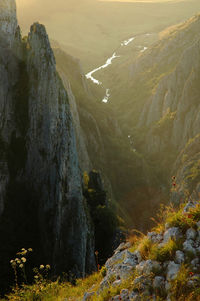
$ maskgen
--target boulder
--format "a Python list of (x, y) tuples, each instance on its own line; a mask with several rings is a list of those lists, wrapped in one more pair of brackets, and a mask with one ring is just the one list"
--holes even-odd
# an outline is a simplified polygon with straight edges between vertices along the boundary
[(121, 243), (115, 251), (115, 253), (117, 253), (125, 250), (131, 247), (131, 243), (129, 242), (125, 243), (124, 241), (123, 243)]
[(196, 238), (197, 234), (197, 232), (192, 228), (188, 229), (186, 232), (186, 236), (187, 240), (194, 240)]
[(163, 238), (162, 234), (161, 234), (154, 232), (149, 232), (148, 231), (147, 236), (149, 239), (150, 240), (154, 243), (160, 243), (161, 242)]
[(129, 277), (131, 273), (132, 271), (133, 273), (134, 267), (129, 265), (124, 264), (120, 264), (116, 266), (116, 274), (118, 277), (119, 275), (121, 279), (125, 279)]
[(175, 279), (180, 269), (180, 264), (176, 264), (176, 263), (172, 261), (168, 264), (167, 271), (167, 280), (169, 281)]
[(184, 253), (182, 251), (178, 250), (176, 252), (175, 259), (175, 263), (176, 263), (180, 264), (184, 262), (185, 258)]
[(182, 236), (182, 234), (179, 228), (177, 227), (171, 227), (173, 228), (169, 228), (166, 232), (165, 230), (163, 241), (163, 244), (167, 243), (170, 239), (175, 240), (173, 241), (178, 241)]
[(126, 250), (125, 250), (121, 252), (115, 252), (115, 254), (106, 261), (105, 266), (108, 271), (115, 263), (120, 261), (122, 262), (124, 258)]
[(183, 249), (186, 254), (187, 255), (191, 255), (195, 256), (196, 255), (196, 251), (194, 247), (194, 241), (190, 239), (188, 240), (186, 240), (183, 244)]
[(137, 258), (139, 264), (142, 260), (142, 257), (139, 251), (137, 250), (133, 253), (136, 258)]
[(160, 263), (156, 261), (150, 260), (146, 260), (148, 261), (143, 261), (138, 265), (136, 267), (137, 272), (141, 275), (141, 274), (150, 275), (151, 273), (155, 273), (159, 272), (162, 268)]
[(144, 291), (150, 288), (152, 288), (152, 284), (151, 279), (150, 279), (146, 276), (143, 275), (138, 277), (134, 280), (134, 285), (136, 286), (138, 290), (143, 292)]
[(195, 266), (199, 264), (199, 258), (196, 258), (192, 260), (191, 263), (192, 266)]
[(139, 252), (140, 251), (132, 253), (127, 250), (125, 250), (123, 264), (129, 265), (135, 267), (139, 262), (140, 260), (141, 262), (141, 256)]
[(153, 283), (153, 287), (155, 290), (159, 290), (160, 291), (164, 290), (165, 286), (165, 278), (161, 276), (156, 276), (154, 279)]

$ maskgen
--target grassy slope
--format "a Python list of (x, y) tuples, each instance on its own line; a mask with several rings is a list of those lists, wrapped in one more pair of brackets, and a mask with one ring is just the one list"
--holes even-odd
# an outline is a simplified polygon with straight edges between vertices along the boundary
[[(127, 288), (131, 290), (135, 289), (137, 285), (132, 282), (138, 275), (133, 271), (129, 278), (123, 281), (121, 285), (117, 287), (109, 287), (104, 289), (100, 294), (96, 294), (103, 276), (105, 276), (106, 271), (103, 267), (100, 272), (94, 274), (84, 279), (77, 280), (77, 282), (75, 286), (65, 282), (61, 283), (58, 281), (53, 282), (42, 279), (36, 281), (34, 285), (29, 286), (25, 285), (20, 289), (15, 288), (12, 294), (8, 295), (4, 300), (16, 300), (20, 301), (25, 300), (30, 301), (39, 300), (60, 301), (65, 299), (73, 301), (80, 301), (88, 290), (96, 293), (90, 300), (97, 301), (105, 301), (110, 300), (111, 297), (119, 294), (121, 289)], [(158, 249), (158, 244), (152, 242), (145, 236), (133, 236), (128, 239), (131, 243), (130, 252), (134, 252), (136, 249), (140, 251), (143, 260), (156, 260), (160, 262), (164, 262), (170, 260), (174, 260), (175, 252), (178, 250), (182, 250), (183, 245), (183, 241), (177, 242), (170, 240), (162, 247)], [(198, 230), (196, 224), (200, 219), (200, 204), (190, 210), (187, 214), (183, 212), (183, 204), (178, 211), (170, 207), (164, 208), (159, 212), (157, 226), (152, 229), (154, 232), (160, 233), (164, 231), (166, 222), (171, 227), (178, 227), (184, 235), (189, 227)], [(187, 281), (191, 279), (190, 264), (190, 258), (181, 267), (180, 271), (175, 279), (171, 281), (171, 292), (173, 299), (180, 300), (199, 300), (198, 297), (200, 292), (199, 285), (196, 287), (186, 287)], [(166, 296), (156, 299), (159, 300), (165, 300)]]

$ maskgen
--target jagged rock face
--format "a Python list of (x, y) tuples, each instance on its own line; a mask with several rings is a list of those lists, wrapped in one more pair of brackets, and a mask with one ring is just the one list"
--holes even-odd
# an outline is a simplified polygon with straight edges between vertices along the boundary
[(77, 145), (78, 150), (79, 160), (80, 166), (83, 171), (88, 171), (92, 169), (92, 164), (90, 160), (85, 141), (86, 141), (85, 133), (81, 127), (80, 122), (76, 99), (71, 88), (71, 85), (68, 78), (67, 78), (65, 74), (57, 65), (57, 68), (62, 79), (65, 88), (68, 94), (68, 95), (70, 106), (73, 122), (75, 129)]
[(15, 0), (1, 0), (0, 7), (0, 37), (4, 39), (3, 41), (4, 45), (8, 45), (11, 46), (14, 40), (17, 27), (16, 9), (16, 5)]
[[(12, 49), (6, 48), (4, 43), (2, 43), (3, 47), (0, 46), (0, 74), (1, 78), (0, 87), (0, 132), (1, 136), (0, 141), (0, 154), (1, 158), (0, 169), (1, 184), (0, 193), (0, 217), (4, 208), (5, 198), (6, 186), (9, 180), (9, 168), (7, 160), (8, 155), (7, 151), (7, 147), (10, 142), (11, 138), (12, 132), (16, 131), (18, 132), (16, 125), (15, 111), (16, 103), (12, 100), (16, 98), (17, 91), (18, 81), (17, 75), (19, 74), (19, 62), (17, 57), (13, 53)], [(21, 54), (23, 50), (19, 48), (19, 52), (16, 48), (16, 53)], [(16, 40), (17, 44), (20, 41)]]
[(198, 88), (200, 80), (200, 61), (199, 57), (200, 49), (200, 41), (198, 41), (191, 46), (187, 48), (180, 59), (178, 64), (174, 72), (164, 78), (159, 84), (155, 94), (144, 109), (145, 113), (142, 113), (143, 126), (150, 127), (160, 120), (167, 119), (167, 113), (168, 115), (168, 127), (163, 134), (165, 134), (165, 137), (158, 135), (160, 134), (155, 135), (156, 131), (155, 127), (149, 134), (147, 139), (148, 150), (152, 152), (152, 146), (154, 145), (156, 151), (166, 148), (166, 144), (171, 145), (176, 149), (181, 150), (190, 138), (194, 137), (199, 133), (200, 119), (199, 110), (200, 112), (200, 105), (199, 100), (200, 92)]
[[(1, 181), (0, 200), (1, 273), (0, 277), (3, 288), (8, 276), (8, 261), (22, 247), (34, 247), (37, 259), (52, 265), (52, 272), (57, 275), (61, 272), (72, 273), (76, 276), (84, 276), (85, 272), (89, 272), (95, 268), (93, 232), (88, 211), (82, 192), (82, 178), (79, 166), (75, 135), (69, 105), (68, 96), (56, 71), (55, 60), (44, 26), (37, 23), (32, 26), (27, 41), (21, 41), (18, 33), (13, 37), (16, 25), (15, 5), (14, 1), (4, 1), (4, 13), (8, 11), (10, 18), (5, 19), (6, 25), (2, 28), (7, 28), (7, 41), (13, 41), (6, 49), (0, 48), (0, 73), (1, 77), (0, 90), (0, 111), (1, 115), (0, 126), (0, 177)], [(4, 35), (0, 40), (4, 43)]]
[[(200, 79), (200, 36), (199, 32), (200, 20), (199, 15), (171, 29), (168, 33), (134, 61), (131, 67), (132, 71), (125, 87), (119, 88), (123, 90), (120, 95), (124, 94), (124, 98), (120, 98), (116, 99), (116, 109), (124, 134), (131, 136), (136, 150), (142, 155), (147, 158), (147, 162), (155, 166), (155, 174), (160, 182), (160, 186), (169, 191), (171, 187), (171, 177), (176, 175), (176, 180), (173, 187), (172, 201), (176, 203), (184, 202), (189, 197), (195, 201), (199, 199), (199, 142), (191, 143), (195, 151), (192, 153), (185, 150), (186, 146), (190, 139), (194, 139), (200, 132), (200, 91), (199, 87)], [(157, 202), (169, 199), (166, 195)], [(146, 178), (148, 173), (144, 173)], [(152, 178), (151, 174), (150, 182)]]
[[(200, 79), (199, 66), (200, 60), (199, 55), (200, 39), (199, 30), (200, 18), (197, 16), (174, 28), (173, 30), (154, 45), (131, 66), (133, 70), (130, 77), (132, 94), (134, 98), (129, 97), (125, 102), (130, 106), (130, 110), (128, 118), (128, 123), (135, 126), (145, 134), (145, 147), (148, 153), (153, 154), (166, 151), (171, 152), (182, 150), (189, 139), (195, 137), (199, 132), (200, 119), (199, 114), (200, 105), (199, 100), (199, 83)], [(137, 117), (133, 114), (137, 111)], [(137, 90), (137, 94), (133, 93)]]
[[(47, 35), (44, 27), (38, 24), (34, 24), (31, 29), (28, 39), (28, 45), (27, 68), (31, 85), (29, 89), (29, 128), (27, 134), (28, 140), (27, 149), (28, 155), (25, 175), (32, 179), (37, 189), (41, 191), (40, 208), (40, 219), (42, 223), (46, 252), (53, 246), (50, 237), (54, 237), (53, 258), (56, 267), (60, 265), (59, 270), (66, 269), (69, 263), (68, 258), (77, 265), (77, 272), (84, 274), (87, 265), (86, 256), (90, 263), (92, 260), (89, 255), (92, 250), (92, 246), (88, 240), (91, 230), (88, 224), (83, 201), (81, 173), (79, 169), (77, 152), (76, 147), (75, 134), (73, 129), (67, 94), (56, 72), (54, 55), (50, 47)], [(49, 233), (48, 224), (52, 227), (52, 234)], [(52, 218), (52, 212), (54, 212), (54, 216)], [(62, 260), (58, 260), (61, 256)]]
[(65, 53), (55, 42), (51, 42), (56, 60), (58, 72), (62, 79), (65, 88), (68, 92), (71, 111), (75, 128), (78, 148), (79, 160), (82, 170), (88, 172), (93, 168), (100, 171), (110, 196), (113, 196), (112, 174), (111, 169), (109, 166), (111, 160), (108, 157), (108, 150), (114, 149), (110, 141), (113, 137), (113, 136), (120, 135), (120, 130), (115, 117), (111, 113), (109, 109), (105, 109), (104, 105), (95, 100), (99, 97), (92, 90), (87, 82), (79, 61), (71, 56)]
[[(64, 85), (68, 92), (69, 96), (70, 105), (73, 118), (75, 125), (77, 140), (79, 151), (79, 159), (81, 166), (83, 170), (90, 171), (92, 166), (97, 168), (97, 164), (96, 162), (100, 152), (104, 154), (104, 142), (102, 138), (101, 131), (98, 123), (96, 119), (93, 115), (94, 108), (93, 107), (94, 99), (92, 98), (92, 94), (87, 84), (79, 62), (78, 60), (72, 57), (59, 48), (53, 48), (56, 59), (57, 65), (57, 69), (62, 79)], [(99, 165), (103, 164), (103, 159), (99, 158), (101, 160), (101, 164), (98, 165), (99, 170)], [(73, 70), (73, 71), (69, 73), (69, 70)]]
[[(18, 73), (18, 64), (17, 60), (13, 54), (11, 47), (13, 43), (16, 45), (13, 45), (16, 55), (20, 56), (21, 52), (21, 47), (19, 47), (19, 43), (20, 35), (17, 26), (16, 9), (16, 5), (14, 0), (2, 0), (0, 3), (0, 74), (1, 78), (0, 89), (0, 123), (1, 133), (0, 152), (1, 156), (3, 156), (12, 131), (14, 130), (15, 126), (15, 120), (12, 118), (14, 110), (14, 105), (12, 100), (13, 96), (14, 88), (17, 82), (16, 74)], [(1, 188), (0, 189), (0, 217), (4, 208), (6, 186), (9, 180), (9, 174), (8, 167), (7, 163), (3, 160), (1, 160), (0, 167)]]
[[(127, 121), (126, 128), (128, 127), (131, 134), (131, 128), (136, 127), (138, 131), (145, 135), (145, 148), (148, 153), (157, 153), (166, 149), (169, 145), (180, 151), (188, 141), (188, 139), (193, 137), (199, 133), (199, 83), (200, 79), (199, 68), (199, 50), (200, 38), (199, 31), (200, 17), (196, 16), (173, 29), (145, 52), (134, 61), (130, 67), (132, 69), (127, 86), (123, 87), (124, 95), (123, 103), (118, 105), (117, 110), (120, 118)], [(129, 106), (129, 111), (123, 108)]]
[[(82, 300), (90, 300), (89, 296), (104, 296), (105, 291), (109, 290), (110, 294), (110, 300), (122, 300), (126, 301), (133, 300), (174, 300), (180, 296), (185, 300), (189, 300), (190, 293), (192, 293), (192, 299), (196, 300), (195, 288), (199, 287), (200, 275), (199, 253), (200, 251), (200, 234), (199, 227), (200, 225), (199, 216), (194, 214), (192, 219), (193, 225), (191, 229), (189, 223), (184, 225), (181, 223), (176, 227), (172, 227), (174, 221), (167, 219), (167, 223), (163, 224), (163, 228), (156, 231), (148, 233), (144, 238), (148, 244), (149, 251), (143, 253), (144, 249), (140, 247), (142, 245), (133, 245), (129, 242), (121, 244), (115, 251), (112, 257), (107, 260), (104, 269), (104, 277), (98, 287), (92, 286)], [(180, 209), (179, 214), (180, 220), (185, 218), (188, 214), (185, 213), (184, 209)], [(174, 248), (169, 248), (169, 242), (174, 244)], [(199, 213), (199, 206), (192, 208)], [(161, 251), (168, 249), (166, 253)], [(192, 210), (188, 215), (192, 215)], [(119, 290), (114, 290), (117, 286)], [(144, 239), (140, 242), (144, 243)], [(181, 280), (184, 279), (184, 284)]]

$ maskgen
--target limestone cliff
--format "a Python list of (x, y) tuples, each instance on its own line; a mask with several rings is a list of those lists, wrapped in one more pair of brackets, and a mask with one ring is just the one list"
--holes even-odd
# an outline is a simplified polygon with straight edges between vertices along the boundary
[[(123, 133), (126, 138), (129, 134), (134, 145), (135, 151), (139, 152), (141, 156), (147, 160), (147, 164), (152, 170), (149, 177), (148, 173), (144, 170), (143, 174), (149, 182), (148, 187), (151, 188), (155, 183), (152, 179), (152, 175), (155, 175), (157, 179), (157, 186), (163, 191), (169, 191), (172, 184), (173, 190), (177, 195), (181, 194), (185, 195), (184, 190), (189, 190), (187, 197), (192, 197), (192, 188), (198, 193), (199, 166), (197, 168), (198, 156), (198, 149), (199, 141), (194, 138), (199, 135), (200, 119), (200, 91), (199, 87), (200, 79), (200, 36), (199, 32), (200, 20), (199, 14), (190, 19), (180, 24), (166, 30), (160, 34), (160, 39), (135, 59), (119, 66), (119, 71), (122, 75), (125, 74), (124, 66), (130, 70), (128, 78), (126, 77), (127, 84), (123, 86), (115, 86), (114, 90), (115, 102), (115, 112), (118, 118)], [(187, 152), (191, 138), (196, 140), (192, 144), (195, 150), (191, 158)], [(196, 169), (194, 177), (196, 178), (197, 191), (195, 188), (190, 169)], [(158, 196), (158, 204), (169, 198), (165, 195)], [(133, 195), (133, 201), (136, 209), (140, 206)], [(171, 183), (171, 176), (176, 176), (176, 184)], [(182, 160), (183, 151), (186, 156)], [(173, 201), (175, 201), (175, 194), (173, 193)], [(117, 83), (114, 79), (112, 83)], [(183, 186), (183, 182), (188, 184)], [(176, 203), (180, 200), (179, 196)], [(145, 207), (143, 202), (142, 208)]]
[[(177, 176), (175, 191), (179, 196), (180, 190), (189, 189), (180, 183), (185, 179), (185, 165), (181, 163), (179, 159), (189, 140), (199, 135), (200, 115), (199, 91), (200, 69), (199, 45), (200, 38), (199, 31), (200, 19), (198, 15), (183, 23), (166, 30), (159, 35), (160, 39), (144, 52), (140, 53), (136, 59), (119, 62), (115, 76), (106, 69), (108, 79), (110, 74), (111, 94), (111, 102), (105, 105), (97, 101), (98, 94), (94, 96), (90, 92), (80, 71), (79, 63), (65, 54), (59, 49), (54, 49), (57, 62), (57, 68), (66, 86), (70, 90), (68, 81), (70, 81), (72, 93), (71, 98), (75, 119), (79, 125), (76, 130), (81, 151), (79, 155), (83, 163), (84, 169), (88, 170), (89, 161), (97, 169), (103, 171), (106, 180), (107, 188), (110, 184), (113, 194), (123, 208), (130, 217), (130, 224), (145, 231), (149, 226), (149, 219), (154, 213), (160, 202), (168, 202), (171, 185), (171, 176)], [(72, 79), (68, 66), (75, 70)], [(193, 167), (189, 165), (191, 161), (188, 155), (188, 167), (188, 172)], [(122, 82), (118, 77), (120, 72), (120, 78), (125, 77)], [(193, 182), (186, 179), (184, 182)], [(176, 194), (173, 193), (173, 201)]]
[(97, 91), (94, 92), (88, 84), (82, 70), (79, 60), (69, 55), (63, 51), (61, 46), (57, 45), (53, 41), (53, 50), (55, 55), (57, 70), (69, 95), (69, 100), (75, 128), (77, 140), (79, 159), (80, 164), (83, 171), (90, 171), (91, 167), (101, 172), (105, 185), (109, 192), (109, 196), (113, 196), (113, 187), (111, 178), (113, 174), (110, 167), (110, 158), (108, 158), (108, 151), (111, 150), (112, 139), (117, 135), (121, 135), (119, 127), (117, 122), (111, 111), (98, 101)]
[(1, 24), (0, 31), (0, 74), (1, 78), (0, 89), (0, 178), (1, 182), (0, 195), (0, 256), (2, 289), (8, 285), (7, 281), (9, 260), (20, 247), (34, 247), (36, 254), (36, 264), (38, 260), (51, 264), (54, 275), (62, 272), (71, 273), (76, 276), (82, 276), (95, 268), (93, 231), (87, 207), (82, 192), (82, 178), (79, 166), (75, 134), (69, 106), (68, 96), (56, 71), (55, 60), (44, 26), (37, 23), (32, 25), (27, 39), (21, 39), (16, 19), (15, 1), (7, 0), (1, 1), (0, 20)]
[(14, 0), (2, 0), (0, 4), (0, 36), (1, 40), (3, 37), (3, 44), (6, 46), (11, 46), (15, 39), (15, 36), (17, 27), (16, 8), (16, 4)]
[[(153, 79), (154, 84), (152, 87), (151, 95), (147, 98), (142, 100), (144, 105), (140, 108), (139, 118), (137, 122), (137, 129), (143, 128), (144, 140), (146, 148), (146, 153), (157, 157), (162, 160), (165, 164), (161, 163), (162, 168), (168, 168), (169, 175), (177, 176), (173, 184), (172, 195), (172, 200), (176, 203), (183, 202), (190, 198), (194, 200), (199, 200), (199, 159), (200, 107), (200, 91), (199, 87), (200, 79), (200, 37), (199, 32), (200, 18), (197, 16), (174, 28), (145, 55), (138, 60), (133, 77), (138, 77), (141, 72), (144, 74), (144, 85), (148, 84), (150, 75)], [(147, 61), (150, 56), (151, 60)]]

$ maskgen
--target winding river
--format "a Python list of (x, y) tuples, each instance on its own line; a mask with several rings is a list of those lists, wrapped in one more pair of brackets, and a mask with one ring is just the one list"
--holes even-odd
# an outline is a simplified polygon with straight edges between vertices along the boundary
[(110, 58), (108, 58), (105, 64), (95, 69), (87, 74), (86, 73), (86, 78), (89, 79), (90, 79), (96, 84), (100, 85), (103, 83), (93, 77), (92, 75), (96, 72), (107, 67), (112, 64), (112, 60), (121, 56), (117, 56), (115, 52)]
[[(98, 85), (102, 85), (102, 82), (101, 82), (93, 77), (93, 74), (102, 69), (106, 68), (110, 65), (111, 65), (113, 60), (120, 57), (120, 55), (117, 55), (115, 51), (112, 56), (109, 58), (107, 60), (105, 64), (93, 70), (85, 75), (87, 79), (90, 79), (93, 83)], [(135, 40), (136, 37), (132, 37), (128, 39), (121, 42), (120, 46), (123, 47), (128, 45)], [(103, 103), (108, 103), (110, 95), (110, 89), (106, 89), (106, 93), (103, 99), (102, 100)], [(143, 49), (139, 52), (143, 52), (147, 50), (148, 49), (147, 47), (143, 47)], [(146, 35), (152, 35), (147, 33)]]

